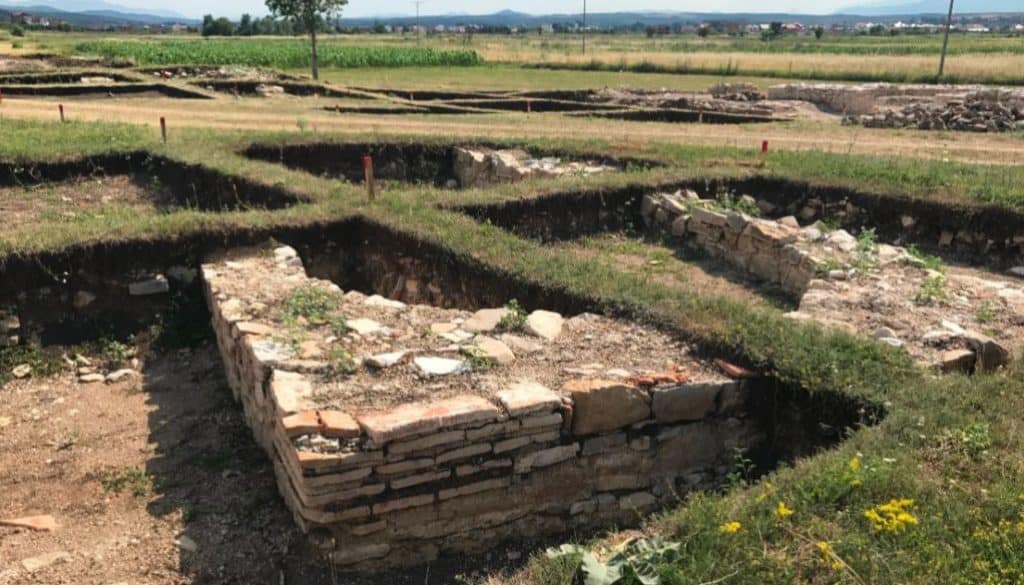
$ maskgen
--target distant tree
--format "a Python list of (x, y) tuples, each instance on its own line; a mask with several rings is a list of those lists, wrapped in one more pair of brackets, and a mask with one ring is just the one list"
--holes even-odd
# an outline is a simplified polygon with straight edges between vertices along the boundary
[(697, 35), (701, 38), (707, 38), (710, 32), (711, 27), (706, 25), (701, 25), (697, 30)]
[(825, 31), (824, 27), (820, 25), (819, 25), (814, 28), (814, 32), (815, 38), (820, 40), (823, 36)]
[(202, 36), (230, 36), (234, 34), (235, 30), (235, 26), (230, 20), (225, 17), (214, 18), (208, 14), (204, 16), (201, 32)]
[(317, 29), (323, 25), (326, 20), (330, 20), (338, 17), (349, 0), (266, 0), (266, 5), (273, 15), (291, 18), (303, 30), (309, 34), (311, 43), (312, 74), (314, 79), (319, 79), (317, 47)]
[(252, 18), (250, 14), (242, 14), (237, 30), (237, 34), (243, 36), (252, 36), (254, 33)]
[(12, 36), (19, 37), (25, 37), (25, 32), (24, 28), (19, 25), (14, 25), (11, 29)]
[(376, 34), (382, 34), (386, 33), (386, 29), (384, 24), (378, 21), (374, 23), (372, 30)]
[(784, 24), (781, 22), (776, 21), (770, 23), (770, 31), (773, 37), (776, 38), (782, 36), (783, 32)]

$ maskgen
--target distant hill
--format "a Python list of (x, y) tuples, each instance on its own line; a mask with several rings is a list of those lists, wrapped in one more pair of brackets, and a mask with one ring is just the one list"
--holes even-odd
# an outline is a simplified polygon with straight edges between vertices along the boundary
[[(841, 9), (837, 14), (853, 14), (869, 16), (885, 16), (931, 14), (946, 14), (949, 6), (948, 0), (921, 0), (911, 3), (894, 2), (882, 3), (868, 3), (856, 5)], [(1020, 0), (955, 0), (955, 14), (1000, 13), (1018, 13), (1024, 11), (1024, 3)]]
[[(46, 5), (26, 4), (11, 4), (0, 6), (0, 13), (14, 13), (23, 12), (36, 16), (62, 20), (76, 26), (87, 27), (100, 27), (130, 25), (154, 25), (178, 23), (187, 24), (198, 24), (200, 21), (183, 17), (172, 12), (163, 12), (159, 14), (134, 12), (126, 8), (119, 10), (108, 8), (100, 8), (77, 11), (71, 11)], [(88, 5), (109, 6), (117, 6), (101, 2), (87, 4)], [(79, 2), (81, 6), (87, 3)]]

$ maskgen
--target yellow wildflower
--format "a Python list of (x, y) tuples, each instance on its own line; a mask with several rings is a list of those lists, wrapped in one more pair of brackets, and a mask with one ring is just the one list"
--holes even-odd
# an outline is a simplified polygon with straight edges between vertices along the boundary
[(756, 502), (760, 503), (769, 497), (769, 495), (773, 493), (774, 489), (771, 483), (766, 481), (763, 485), (760, 493), (756, 497)]
[(917, 519), (910, 511), (914, 505), (914, 501), (910, 499), (893, 499), (888, 502), (874, 507), (865, 511), (865, 516), (876, 531), (899, 532), (918, 523)]
[(860, 456), (855, 456), (849, 461), (848, 465), (850, 470), (855, 473), (859, 471), (861, 464)]
[(719, 531), (723, 533), (730, 534), (734, 534), (740, 531), (742, 527), (741, 523), (737, 521), (731, 521), (723, 524), (719, 527)]
[(775, 510), (775, 513), (779, 518), (784, 519), (790, 516), (794, 513), (794, 510), (788, 508), (784, 502), (779, 501), (777, 506)]

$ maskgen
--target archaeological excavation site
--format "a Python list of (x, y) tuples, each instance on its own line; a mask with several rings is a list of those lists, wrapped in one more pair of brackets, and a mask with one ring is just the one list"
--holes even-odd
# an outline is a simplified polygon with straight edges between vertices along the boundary
[[(959, 86), (718, 83), (702, 91), (635, 89), (432, 90), (335, 85), (268, 70), (203, 65), (0, 74), (3, 95), (52, 97), (70, 117), (109, 99), (226, 103), (241, 113), (271, 102), (298, 130), (158, 126), (140, 129), (82, 122), (0, 122), (17, 140), (0, 151), (0, 467), (18, 471), (0, 479), (0, 583), (135, 583), (220, 583), (578, 585), (599, 571), (694, 566), (700, 581), (753, 582), (902, 582), (874, 561), (899, 555), (867, 540), (903, 547), (918, 530), (942, 531), (971, 514), (943, 516), (936, 488), (961, 490), (983, 507), (1018, 510), (1016, 488), (977, 494), (970, 466), (1013, 444), (1014, 432), (990, 422), (1018, 411), (1019, 357), (1024, 349), (1024, 227), (1016, 169), (985, 170), (935, 159), (924, 168), (809, 149), (786, 150), (761, 135), (828, 121), (836, 132), (907, 130), (1013, 135), (1022, 124), (1018, 92)], [(503, 117), (503, 132), (404, 134), (367, 124), (342, 135), (316, 126), (372, 116), (411, 129), (433, 114), (448, 125)], [(758, 137), (742, 148), (659, 143), (660, 132), (735, 132)], [(581, 122), (611, 125), (601, 140), (571, 137)], [(778, 569), (780, 555), (798, 556), (807, 573)], [(553, 129), (529, 138), (515, 131), (524, 122)], [(942, 475), (932, 464), (947, 458), (959, 472)]]

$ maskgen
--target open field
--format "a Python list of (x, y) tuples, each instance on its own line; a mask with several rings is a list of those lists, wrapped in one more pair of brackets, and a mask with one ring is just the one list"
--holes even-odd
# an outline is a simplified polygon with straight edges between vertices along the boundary
[[(281, 72), (187, 67), (151, 70), (90, 64), (88, 73), (4, 81), (0, 117), (0, 391), (0, 519), (50, 513), (60, 526), (50, 533), (0, 525), (0, 583), (221, 583), (574, 585), (598, 565), (620, 559), (662, 583), (1010, 583), (1024, 581), (1024, 505), (1021, 424), (1024, 303), (1024, 134), (841, 126), (841, 115), (804, 104), (786, 121), (736, 123), (631, 121), (588, 116), (605, 108), (634, 112), (706, 107), (603, 103), (603, 88), (671, 89), (673, 101), (703, 100), (714, 83), (748, 81), (761, 91), (791, 76), (926, 76), (935, 39), (828, 39), (763, 46), (751, 39), (692, 40), (597, 37), (585, 61), (562, 39), (478, 37), (423, 40), (426, 49), (476, 50), (486, 63), (462, 67), (324, 67), (320, 86), (286, 58)], [(1020, 39), (954, 39), (954, 59), (967, 77), (1019, 81)], [(418, 53), (412, 40), (383, 36), (327, 39), (342, 55), (378, 55), (389, 66)], [(708, 69), (741, 62), (728, 76), (614, 71), (620, 60)], [(449, 403), (404, 429), (392, 420), (458, 394), (475, 398), (478, 411), (448, 416)], [(665, 393), (705, 393), (715, 391), (697, 415), (666, 416)], [(520, 377), (545, 383), (542, 404), (522, 407), (502, 393)], [(66, 52), (101, 35), (30, 35), (26, 42)], [(197, 93), (196, 99), (114, 93), (142, 81)], [(281, 398), (286, 374), (316, 388), (309, 403)], [(579, 380), (607, 389), (612, 407), (593, 409)], [(424, 356), (461, 363), (456, 374), (425, 374)], [(385, 573), (341, 576), (322, 557)], [(149, 62), (214, 61), (190, 48)], [(377, 196), (368, 198), (362, 156), (373, 156)], [(523, 67), (547, 63), (591, 66), (594, 56), (605, 62), (593, 71)], [(558, 312), (557, 333), (534, 324), (537, 310)], [(493, 325), (471, 325), (489, 307), (503, 312)], [(72, 69), (41, 58), (30, 64), (50, 73)], [(836, 304), (825, 318), (811, 310), (822, 299)], [(249, 46), (225, 40), (214, 46), (245, 54)], [(786, 273), (794, 256), (810, 283)], [(842, 305), (850, 291), (867, 291), (864, 302)], [(343, 462), (353, 454), (373, 461), (364, 467)]]
[[(485, 62), (548, 67), (563, 67), (613, 71), (626, 70), (707, 75), (749, 76), (850, 81), (934, 82), (941, 40), (936, 36), (909, 36), (890, 38), (861, 37), (787, 38), (766, 42), (751, 38), (713, 37), (707, 40), (662, 38), (648, 39), (639, 35), (596, 35), (589, 39), (587, 53), (582, 55), (579, 37), (527, 35), (475, 35), (470, 39), (457, 35), (431, 37), (422, 40), (398, 35), (370, 35), (325, 37), (324, 45), (431, 48), (441, 50), (474, 50)], [(948, 82), (1022, 84), (1018, 58), (1024, 53), (1024, 37), (976, 37), (953, 35), (946, 72)], [(43, 35), (25, 41), (25, 45), (37, 44), (41, 48), (74, 51), (83, 39), (73, 36)], [(266, 44), (265, 40), (233, 41)], [(144, 40), (149, 45), (167, 41)]]

